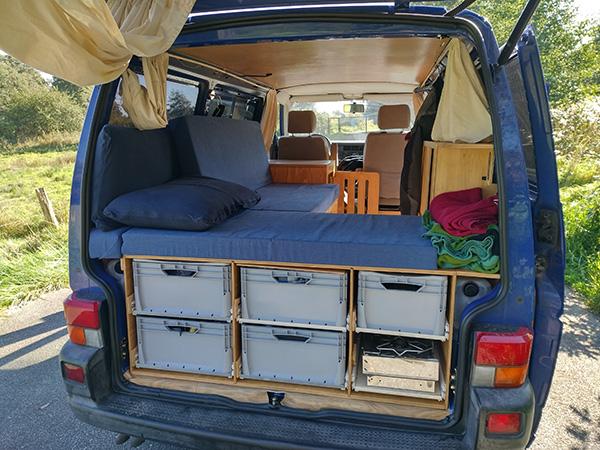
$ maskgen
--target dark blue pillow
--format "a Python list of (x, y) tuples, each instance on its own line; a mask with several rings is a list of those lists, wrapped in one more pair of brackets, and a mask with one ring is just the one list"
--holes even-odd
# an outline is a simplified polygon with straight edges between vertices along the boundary
[(222, 222), (228, 218), (244, 209), (255, 205), (260, 200), (260, 196), (255, 192), (243, 186), (221, 180), (201, 177), (192, 177), (174, 180), (161, 185), (132, 192), (119, 196), (107, 205), (103, 212), (105, 216), (124, 225), (140, 227), (198, 231), (207, 229)]

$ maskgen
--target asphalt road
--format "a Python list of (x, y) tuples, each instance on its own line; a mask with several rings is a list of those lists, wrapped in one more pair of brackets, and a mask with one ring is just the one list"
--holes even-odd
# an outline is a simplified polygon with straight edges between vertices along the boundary
[[(76, 420), (68, 407), (56, 357), (67, 336), (62, 313), (62, 301), (68, 292), (64, 290), (49, 294), (40, 299), (9, 310), (0, 315), (0, 449), (113, 449), (123, 448), (114, 444), (115, 434), (89, 426)], [(589, 449), (600, 448), (600, 319), (588, 312), (574, 296), (569, 295), (563, 319), (565, 326), (560, 354), (550, 397), (533, 448), (538, 449)], [(141, 448), (168, 450), (175, 447), (146, 441)]]

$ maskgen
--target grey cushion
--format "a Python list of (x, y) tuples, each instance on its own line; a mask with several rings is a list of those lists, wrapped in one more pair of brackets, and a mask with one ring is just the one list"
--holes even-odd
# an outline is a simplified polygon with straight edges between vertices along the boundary
[(243, 185), (250, 189), (255, 190), (271, 182), (268, 164), (268, 160), (259, 123), (251, 121), (201, 116), (186, 116), (171, 121), (169, 127), (174, 137), (176, 153), (180, 166), (182, 176), (192, 176), (199, 175), (221, 179)]
[(92, 176), (91, 207), (91, 219), (97, 227), (104, 230), (115, 228), (120, 225), (102, 214), (104, 209), (114, 198), (126, 193), (164, 183), (173, 178), (175, 174), (175, 167), (170, 132), (166, 129), (162, 129), (142, 131), (132, 128), (119, 127), (107, 125), (100, 132), (96, 146)]

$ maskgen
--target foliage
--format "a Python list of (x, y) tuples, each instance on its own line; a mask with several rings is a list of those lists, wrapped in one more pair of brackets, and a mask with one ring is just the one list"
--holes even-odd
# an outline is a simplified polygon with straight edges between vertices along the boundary
[[(550, 100), (554, 104), (578, 101), (588, 96), (600, 94), (600, 35), (600, 26), (590, 21), (577, 22), (577, 8), (573, 0), (542, 0), (532, 20), (537, 42), (539, 47), (546, 80), (550, 87)], [(526, 0), (505, 1), (489, 0), (479, 0), (470, 7), (490, 21), (500, 44), (505, 42), (513, 28)]]
[(553, 111), (557, 154), (566, 237), (566, 282), (575, 289), (584, 295), (590, 308), (600, 314), (600, 98), (593, 98), (567, 108)]
[(32, 68), (9, 56), (0, 56), (0, 113), (9, 105), (10, 99), (15, 96), (31, 90), (47, 87), (46, 83), (39, 73)]
[(12, 99), (11, 103), (3, 112), (0, 122), (0, 134), (9, 142), (20, 142), (50, 133), (71, 133), (81, 129), (83, 117), (83, 110), (81, 106), (76, 104), (65, 94), (55, 90), (42, 88), (26, 92)]
[(72, 133), (80, 130), (82, 123), (84, 111), (84, 105), (80, 102), (75, 101), (70, 95), (47, 84), (38, 72), (8, 56), (2, 56), (0, 60), (0, 150), (6, 150), (12, 144), (34, 139), (47, 134)]
[(53, 77), (52, 84), (52, 88), (64, 93), (70, 97), (76, 104), (84, 108), (87, 107), (88, 102), (93, 88), (89, 86), (85, 87), (81, 87), (74, 84), (68, 81), (55, 77)]
[(174, 90), (169, 93), (169, 97), (167, 103), (167, 114), (169, 119), (172, 119), (185, 116), (186, 115), (194, 115), (194, 106), (184, 93), (180, 91)]
[[(0, 307), (37, 297), (42, 293), (68, 285), (68, 246), (67, 242), (69, 197), (75, 150), (75, 145), (65, 145), (60, 150), (44, 148), (46, 153), (38, 153), (26, 148), (11, 149), (11, 154), (0, 154), (0, 173), (2, 173), (2, 183), (0, 187), (0, 267)], [(41, 186), (45, 188), (53, 204), (60, 226), (56, 229), (45, 221), (33, 189)]]

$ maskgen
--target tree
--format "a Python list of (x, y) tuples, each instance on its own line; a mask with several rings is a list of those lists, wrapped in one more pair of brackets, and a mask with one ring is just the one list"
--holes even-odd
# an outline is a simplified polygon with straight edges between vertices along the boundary
[(167, 106), (167, 110), (168, 118), (172, 119), (188, 115), (194, 115), (194, 105), (192, 105), (191, 101), (187, 98), (183, 92), (174, 90), (170, 93)]
[[(577, 21), (577, 8), (573, 0), (542, 0), (532, 19), (533, 28), (540, 51), (546, 81), (550, 87), (550, 100), (554, 104), (579, 101), (587, 96), (600, 93), (599, 75), (600, 69), (598, 25), (587, 21), (581, 22)], [(527, 0), (502, 1), (492, 0), (479, 0), (470, 8), (488, 19), (491, 23), (500, 44), (505, 42), (513, 28)]]
[(14, 96), (33, 89), (47, 87), (47, 84), (40, 74), (34, 69), (7, 55), (0, 57), (0, 113), (10, 103), (10, 99)]
[(53, 77), (52, 82), (52, 87), (57, 90), (64, 93), (70, 97), (74, 101), (78, 104), (82, 106), (87, 106), (92, 89), (91, 87), (81, 87), (74, 84), (68, 81), (55, 77)]

